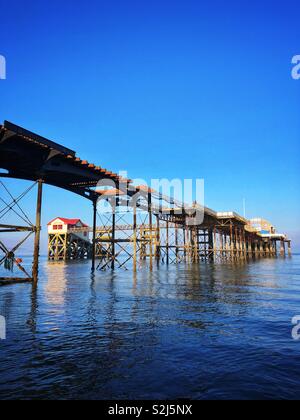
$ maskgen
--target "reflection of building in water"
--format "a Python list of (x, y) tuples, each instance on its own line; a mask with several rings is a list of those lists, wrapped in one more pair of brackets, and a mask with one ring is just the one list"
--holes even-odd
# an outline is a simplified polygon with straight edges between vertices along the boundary
[(45, 287), (45, 297), (48, 303), (52, 305), (57, 305), (61, 306), (65, 303), (66, 281), (67, 283), (66, 276), (66, 267), (62, 264), (47, 264), (47, 278), (48, 280)]

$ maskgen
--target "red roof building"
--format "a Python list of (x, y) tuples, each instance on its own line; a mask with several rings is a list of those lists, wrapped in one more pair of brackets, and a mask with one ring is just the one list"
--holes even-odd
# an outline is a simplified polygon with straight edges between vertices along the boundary
[(49, 226), (54, 224), (54, 222), (58, 222), (61, 221), (64, 225), (68, 225), (70, 227), (75, 227), (78, 225), (79, 225), (78, 227), (87, 227), (89, 226), (85, 224), (80, 220), (82, 219), (71, 219), (58, 217), (49, 222), (48, 225)]

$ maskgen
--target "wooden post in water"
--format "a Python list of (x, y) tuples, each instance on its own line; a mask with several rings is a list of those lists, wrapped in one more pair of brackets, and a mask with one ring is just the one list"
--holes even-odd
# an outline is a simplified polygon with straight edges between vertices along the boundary
[(184, 224), (183, 229), (183, 237), (184, 253), (184, 258), (186, 264), (187, 261), (187, 255), (186, 240), (186, 228)]
[(271, 251), (273, 258), (275, 255), (275, 244), (273, 240), (271, 242)]
[(176, 259), (176, 263), (178, 263), (179, 259), (179, 250), (178, 246), (179, 248), (178, 233), (178, 226), (179, 225), (175, 224), (175, 245), (176, 249), (175, 247)]
[(93, 229), (92, 248), (92, 270), (94, 273), (95, 269), (96, 251), (96, 234), (97, 216), (97, 200), (94, 200), (93, 203)]
[(167, 221), (166, 224), (166, 245), (167, 261), (167, 265), (169, 265), (169, 221)]
[(260, 256), (260, 254), (259, 241), (257, 239), (256, 244), (256, 253), (255, 251), (256, 257), (258, 257)]
[(231, 257), (230, 259), (230, 239), (229, 235), (226, 235), (225, 233), (225, 257), (226, 261), (230, 261)]
[(219, 241), (220, 257), (220, 258), (223, 263), (224, 257), (224, 250), (225, 244), (223, 232), (221, 232), (223, 231), (219, 232)]
[(274, 256), (275, 256), (275, 251), (274, 240), (272, 240), (271, 243), (271, 255)]
[[(218, 251), (217, 244), (217, 232), (216, 227), (214, 227), (213, 234), (213, 258), (216, 262), (217, 258)], [(219, 242), (219, 246), (220, 248), (220, 244)]]
[(191, 238), (191, 257), (193, 264), (196, 260), (196, 253), (195, 236), (195, 232), (194, 228), (191, 228), (190, 232)]
[(244, 226), (242, 229), (243, 248), (243, 255), (244, 259), (247, 259), (247, 255), (248, 251), (247, 245), (246, 234)]
[(208, 231), (208, 261), (213, 262), (214, 260), (214, 237), (213, 230), (211, 227)]
[(251, 246), (250, 243), (251, 243), (250, 240), (250, 236), (249, 236), (245, 234), (245, 246), (246, 258), (250, 258), (251, 254), (250, 247)]
[(195, 259), (195, 255), (194, 242), (194, 231), (192, 227), (191, 226), (190, 233), (190, 259), (191, 263), (194, 263)]
[(137, 211), (136, 204), (135, 202), (133, 209), (133, 269), (135, 273), (137, 270)]
[(271, 243), (271, 239), (270, 238), (268, 242), (267, 249), (268, 257), (271, 257), (272, 253)]
[(249, 237), (249, 257), (252, 258), (253, 258), (254, 254), (252, 238), (252, 234), (250, 234)]
[(292, 254), (291, 241), (288, 241), (288, 254), (291, 258)]
[(264, 249), (263, 242), (264, 241), (260, 240), (260, 257), (263, 257), (264, 253)]
[(34, 257), (32, 274), (33, 276), (33, 281), (36, 285), (38, 281), (39, 263), (40, 242), (41, 224), (41, 219), (42, 201), (43, 185), (43, 181), (39, 179), (38, 184), (37, 204), (36, 213), (36, 223), (35, 230), (34, 251)]
[(281, 240), (280, 252), (281, 256), (285, 256), (285, 244), (284, 240)]
[(233, 261), (234, 259), (234, 243), (233, 230), (233, 226), (231, 222), (230, 224), (230, 260)]
[(199, 257), (198, 246), (198, 242), (199, 238), (198, 233), (199, 233), (197, 228), (195, 227), (196, 228), (192, 229), (192, 235), (193, 253), (193, 262), (195, 263), (197, 262)]
[(239, 228), (235, 227), (234, 232), (234, 236), (235, 240), (234, 238), (235, 252), (235, 258), (236, 260), (239, 259), (239, 242), (238, 233), (238, 229)]
[(241, 233), (240, 228), (236, 228), (236, 236), (237, 240), (236, 238), (237, 244), (237, 256), (238, 256), (237, 258), (238, 260), (241, 259), (242, 255), (242, 246)]
[(244, 259), (244, 241), (243, 232), (242, 228), (239, 229), (240, 245), (240, 251), (241, 259)]
[(151, 192), (149, 193), (148, 194), (148, 207), (149, 223), (149, 227), (150, 231), (149, 236), (149, 247), (150, 265), (150, 271), (154, 270), (153, 269), (153, 229), (152, 210), (152, 196)]
[(116, 207), (114, 204), (112, 207), (112, 254), (111, 259), (112, 257), (111, 265), (111, 269), (114, 270), (115, 268), (115, 247), (116, 229)]
[(160, 224), (159, 215), (157, 215), (157, 222), (156, 239), (156, 249), (155, 254), (157, 262), (158, 267), (159, 266), (160, 260), (160, 251), (161, 253), (160, 246)]

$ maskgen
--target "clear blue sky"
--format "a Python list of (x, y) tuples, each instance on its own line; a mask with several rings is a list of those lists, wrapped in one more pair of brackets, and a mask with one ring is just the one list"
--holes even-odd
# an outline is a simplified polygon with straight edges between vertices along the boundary
[[(263, 216), (273, 221), (280, 230), (288, 232), (300, 246), (300, 82), (291, 78), (291, 58), (300, 52), (300, 1), (176, 1), (100, 1), (36, 1), (0, 0), (1, 10), (0, 53), (7, 59), (7, 81), (0, 81), (0, 121), (6, 119), (77, 150), (79, 156), (115, 171), (128, 170), (130, 178), (205, 178), (206, 204), (213, 209), (242, 211), (243, 198), (247, 198), (247, 217)], [(62, 191), (47, 187), (45, 191), (44, 224), (54, 216), (81, 217), (90, 223), (89, 203)]]

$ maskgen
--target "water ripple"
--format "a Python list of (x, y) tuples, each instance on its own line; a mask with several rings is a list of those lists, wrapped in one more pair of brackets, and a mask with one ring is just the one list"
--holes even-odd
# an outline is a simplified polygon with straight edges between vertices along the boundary
[(178, 266), (162, 267), (153, 273), (143, 270), (135, 276), (130, 272), (98, 273), (91, 278), (89, 264), (49, 264), (44, 260), (41, 269), (41, 278), (37, 291), (31, 290), (31, 285), (19, 285), (0, 288), (0, 314), (7, 317), (7, 341), (0, 341), (0, 399), (117, 399), (121, 398), (136, 399), (192, 398), (199, 399), (300, 398), (300, 343), (291, 339), (291, 318), (300, 312), (299, 302), (300, 281), (300, 256), (289, 259), (266, 260), (239, 266)]

